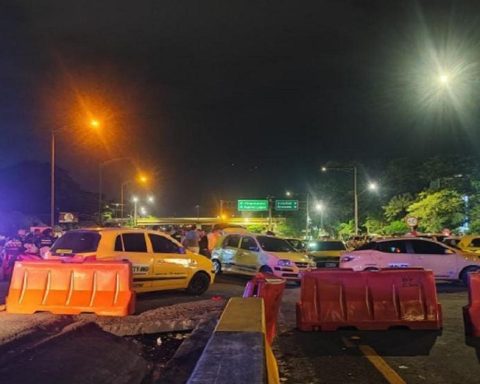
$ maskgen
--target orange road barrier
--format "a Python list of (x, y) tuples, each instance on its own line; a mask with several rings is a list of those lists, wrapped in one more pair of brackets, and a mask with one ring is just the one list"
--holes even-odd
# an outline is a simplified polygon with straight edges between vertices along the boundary
[(441, 306), (438, 302), (434, 276), (432, 271), (417, 269), (386, 269), (379, 271), (367, 271), (357, 272), (350, 270), (334, 269), (336, 270), (319, 270), (305, 273), (302, 281), (300, 302), (296, 305), (297, 319), (297, 327), (303, 331), (333, 331), (343, 327), (354, 327), (360, 330), (384, 330), (394, 327), (406, 327), (416, 330), (439, 330), (442, 326)]
[(463, 308), (465, 327), (466, 334), (476, 337), (480, 337), (480, 272), (469, 273), (468, 294), (469, 292), (469, 304)]
[(271, 344), (276, 334), (276, 323), (286, 281), (273, 275), (269, 274), (258, 273), (253, 279), (248, 282), (245, 288), (243, 296), (244, 298), (251, 297), (259, 297), (264, 298), (266, 326), (266, 337), (269, 344)]
[(6, 310), (10, 313), (32, 314), (38, 311), (46, 311), (56, 314), (79, 314), (85, 312), (111, 316), (125, 316), (133, 313), (135, 306), (135, 296), (132, 286), (132, 275), (131, 264), (126, 261), (88, 261), (81, 263), (71, 263), (55, 260), (29, 261), (16, 261), (6, 302)]

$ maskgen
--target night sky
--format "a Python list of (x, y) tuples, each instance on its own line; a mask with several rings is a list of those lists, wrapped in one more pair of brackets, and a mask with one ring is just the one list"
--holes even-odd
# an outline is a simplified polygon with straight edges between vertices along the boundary
[[(107, 0), (97, 1), (0, 1), (0, 139), (1, 167), (25, 160), (49, 161), (49, 128), (58, 130), (59, 151), (57, 164), (67, 169), (86, 189), (96, 191), (98, 162), (121, 156), (135, 157), (138, 167), (156, 175), (151, 187), (158, 199), (158, 214), (194, 215), (194, 205), (201, 204), (204, 214), (213, 214), (216, 199), (251, 198), (283, 193), (286, 189), (303, 191), (317, 179), (320, 166), (329, 161), (344, 163), (355, 161), (378, 164), (400, 156), (424, 158), (436, 154), (477, 153), (479, 115), (480, 1), (337, 1), (207, 1), (176, 0), (136, 1)], [(134, 175), (134, 168), (126, 163), (108, 169), (105, 186), (110, 198), (118, 198), (119, 182)], [(451, 95), (439, 94), (433, 80), (443, 68), (459, 72)], [(102, 139), (94, 139), (80, 121), (90, 113), (103, 121)]]

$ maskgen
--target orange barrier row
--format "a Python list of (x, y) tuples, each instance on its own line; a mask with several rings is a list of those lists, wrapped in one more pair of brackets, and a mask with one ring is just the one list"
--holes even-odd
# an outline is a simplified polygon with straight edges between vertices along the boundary
[(480, 272), (469, 273), (469, 282), (468, 286), (469, 298), (469, 304), (463, 308), (464, 317), (465, 325), (465, 329), (467, 334), (475, 337), (480, 337)]
[(260, 297), (264, 299), (266, 328), (266, 334), (267, 342), (271, 344), (276, 334), (276, 323), (286, 281), (273, 275), (268, 274), (258, 273), (253, 279), (248, 282), (245, 288), (243, 296), (244, 298), (251, 297)]
[(132, 288), (132, 272), (130, 263), (125, 261), (89, 261), (81, 263), (71, 263), (49, 260), (40, 261), (19, 261), (15, 263), (8, 295), (6, 299), (6, 311), (12, 313), (32, 314), (38, 311), (47, 311), (57, 314), (79, 314), (83, 312), (94, 313), (98, 315), (125, 316), (134, 312), (135, 304), (135, 295)]
[(432, 271), (413, 269), (387, 269), (379, 271), (356, 272), (351, 270), (333, 269), (307, 272), (302, 279), (301, 298), (296, 307), (297, 317), (297, 327), (303, 331), (311, 331), (315, 330), (332, 331), (344, 327), (355, 327), (360, 330), (384, 330), (394, 327), (407, 327), (411, 329), (434, 330), (441, 329), (442, 325), (441, 308), (438, 302), (434, 277)]

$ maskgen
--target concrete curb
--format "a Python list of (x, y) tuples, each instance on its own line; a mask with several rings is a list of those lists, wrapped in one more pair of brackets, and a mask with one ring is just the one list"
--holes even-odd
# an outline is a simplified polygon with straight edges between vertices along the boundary
[(213, 334), (188, 381), (188, 384), (203, 384), (218, 383), (241, 384), (247, 383), (252, 384), (278, 384), (278, 373), (275, 359), (269, 346), (266, 342), (266, 332), (263, 299), (259, 298), (232, 298), (228, 303)]

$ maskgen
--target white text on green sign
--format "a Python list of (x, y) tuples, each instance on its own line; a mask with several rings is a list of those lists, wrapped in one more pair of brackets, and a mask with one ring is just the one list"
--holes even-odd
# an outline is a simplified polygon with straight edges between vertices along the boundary
[(238, 200), (238, 211), (268, 211), (269, 207), (269, 205), (268, 200)]

